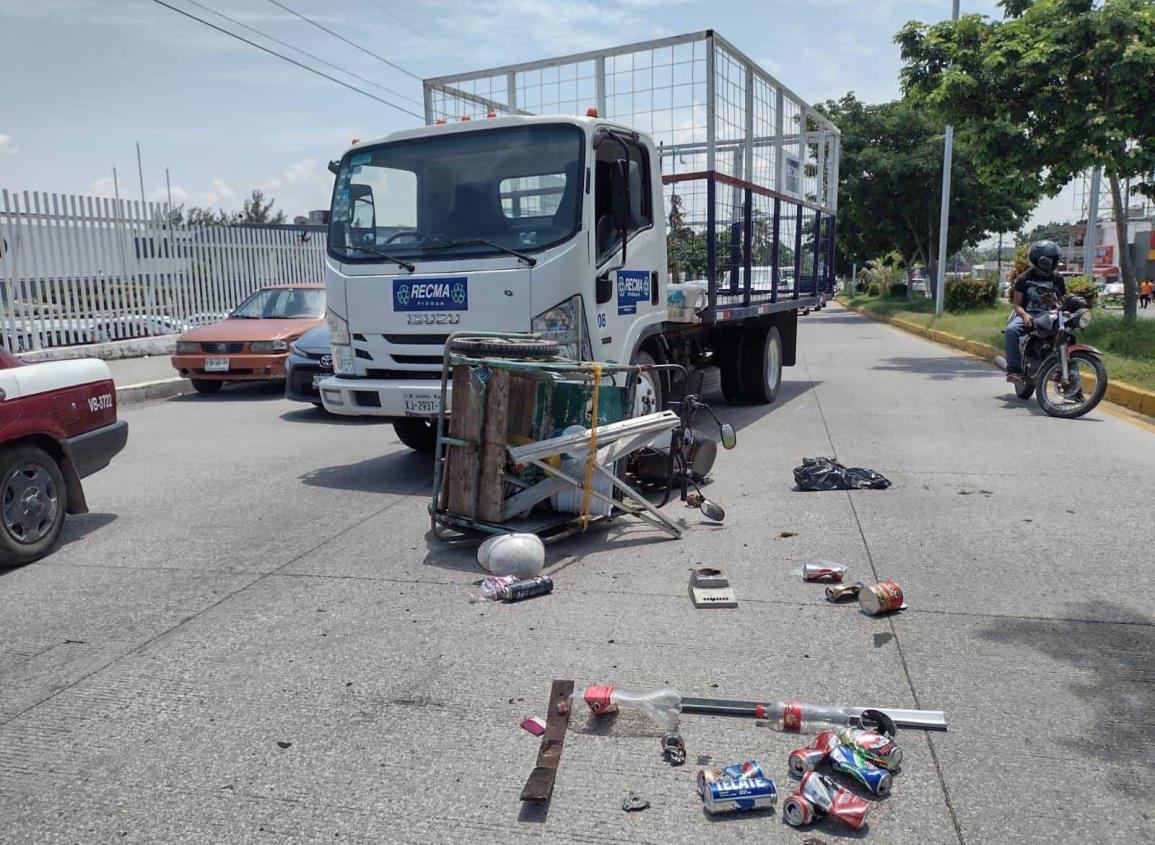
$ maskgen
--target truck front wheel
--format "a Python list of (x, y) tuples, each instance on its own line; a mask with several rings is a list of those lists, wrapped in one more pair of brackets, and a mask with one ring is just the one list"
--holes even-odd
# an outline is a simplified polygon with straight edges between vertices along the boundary
[(782, 340), (777, 325), (749, 332), (743, 340), (741, 351), (741, 363), (743, 395), (747, 402), (754, 404), (767, 404), (774, 401), (780, 387), (782, 372)]
[(393, 425), (395, 432), (402, 443), (409, 448), (420, 453), (431, 454), (435, 451), (436, 443), (436, 426), (433, 420), (420, 417), (393, 420)]
[(62, 527), (67, 506), (67, 494), (62, 474), (57, 463), (46, 451), (33, 446), (25, 445), (7, 449), (0, 453), (0, 564), (7, 566), (20, 566), (36, 560), (46, 554), (56, 542)]

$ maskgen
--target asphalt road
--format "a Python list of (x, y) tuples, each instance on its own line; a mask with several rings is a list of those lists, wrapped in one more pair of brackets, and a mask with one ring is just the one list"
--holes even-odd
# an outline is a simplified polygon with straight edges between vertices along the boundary
[[(512, 606), (470, 604), (474, 549), (445, 545), (426, 534), (431, 462), (401, 448), (387, 425), (331, 420), (258, 387), (147, 403), (124, 409), (132, 428), (126, 453), (86, 484), (93, 513), (69, 520), (61, 549), (40, 563), (0, 573), (0, 836), (3, 842), (671, 842), (865, 839), (881, 843), (1132, 843), (1154, 839), (1155, 636), (1151, 550), (1155, 545), (1155, 434), (1100, 409), (1081, 421), (1057, 421), (1012, 398), (998, 374), (984, 365), (840, 310), (805, 318), (801, 356), (773, 409), (720, 409), (740, 427), (738, 449), (721, 456), (710, 492), (729, 512), (721, 528), (671, 504), (691, 530), (678, 542), (625, 522), (549, 548), (556, 593)], [(546, 812), (526, 810), (517, 799), (539, 744), (517, 724), (543, 712), (552, 677), (645, 690), (671, 684), (688, 695), (945, 709), (948, 733), (901, 732), (906, 757), (890, 798), (873, 803), (868, 831), (856, 835), (827, 819), (809, 833), (786, 827), (778, 812), (712, 819), (704, 815), (694, 789), (695, 763), (759, 759), (787, 794), (787, 753), (805, 741), (740, 719), (684, 717), (689, 764), (673, 769), (658, 758), (658, 731), (626, 713), (602, 727), (577, 718), (566, 740), (554, 799)], [(823, 601), (822, 586), (803, 584), (793, 569), (811, 557), (842, 561), (855, 579), (897, 579), (906, 589), (909, 610), (880, 620)], [(877, 469), (895, 482), (890, 491), (792, 492), (791, 468), (804, 456), (824, 454)], [(728, 571), (741, 601), (738, 610), (694, 610), (687, 597), (687, 571), (698, 563)], [(626, 815), (619, 804), (630, 788), (650, 798), (651, 809)]]

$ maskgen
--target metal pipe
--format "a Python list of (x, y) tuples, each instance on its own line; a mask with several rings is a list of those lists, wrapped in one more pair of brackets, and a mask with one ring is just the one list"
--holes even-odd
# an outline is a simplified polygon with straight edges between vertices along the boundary
[[(681, 712), (706, 715), (715, 715), (750, 718), (761, 718), (771, 704), (766, 702), (683, 697)], [(841, 707), (848, 716), (855, 719), (868, 710), (880, 711), (890, 717), (897, 726), (914, 728), (946, 730), (947, 724), (943, 711), (930, 711), (903, 709), (884, 707)]]
[[(939, 234), (938, 247), (938, 265), (936, 269), (936, 292), (935, 315), (941, 316), (944, 309), (945, 287), (945, 272), (947, 245), (947, 233), (950, 203), (951, 177), (954, 132), (953, 125), (945, 126), (945, 137)], [(952, 9), (952, 20), (957, 21), (959, 17), (959, 0), (953, 0)]]

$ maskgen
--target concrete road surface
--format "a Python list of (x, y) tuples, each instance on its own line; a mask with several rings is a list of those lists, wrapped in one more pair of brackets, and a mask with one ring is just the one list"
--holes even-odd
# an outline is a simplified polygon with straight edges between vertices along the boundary
[[(725, 525), (707, 525), (696, 511), (667, 506), (690, 527), (680, 542), (627, 522), (549, 548), (555, 593), (508, 607), (468, 602), (478, 574), (472, 546), (446, 546), (426, 533), (431, 462), (400, 447), (388, 425), (332, 420), (259, 387), (136, 405), (123, 411), (133, 428), (126, 452), (86, 484), (93, 513), (68, 520), (62, 547), (46, 560), (0, 576), (0, 841), (17, 842), (699, 843), (862, 839), (879, 843), (1132, 843), (1155, 840), (1155, 653), (1153, 551), (1155, 547), (1155, 434), (1100, 409), (1081, 421), (1055, 420), (1012, 398), (999, 374), (984, 365), (838, 309), (804, 318), (800, 358), (772, 409), (719, 408), (740, 426), (738, 449), (721, 455), (709, 494), (728, 509)], [(517, 723), (544, 710), (552, 677), (645, 690), (670, 685), (689, 695), (944, 709), (949, 733), (900, 732), (906, 758), (889, 799), (872, 801), (869, 830), (855, 834), (827, 819), (806, 833), (785, 826), (778, 812), (707, 818), (694, 789), (695, 764), (758, 759), (787, 795), (787, 754), (806, 741), (741, 719), (684, 716), (689, 764), (673, 769), (659, 758), (658, 730), (628, 713), (598, 726), (576, 717), (567, 738), (551, 806), (523, 808), (517, 799), (539, 743)], [(803, 584), (794, 569), (812, 557), (843, 562), (853, 579), (895, 579), (905, 587), (910, 609), (888, 619), (825, 603), (822, 585)], [(825, 454), (881, 471), (895, 482), (887, 492), (793, 492), (791, 469), (804, 456)], [(695, 611), (687, 597), (687, 571), (700, 564), (727, 570), (741, 600), (738, 610)], [(625, 814), (619, 804), (631, 788), (653, 802), (645, 812)]]

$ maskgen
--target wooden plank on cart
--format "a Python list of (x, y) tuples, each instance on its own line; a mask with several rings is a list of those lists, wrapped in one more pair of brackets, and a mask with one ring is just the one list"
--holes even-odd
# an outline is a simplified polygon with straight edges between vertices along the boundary
[(502, 512), (504, 484), (505, 447), (508, 437), (508, 421), (510, 382), (510, 371), (496, 367), (490, 371), (486, 401), (485, 423), (481, 443), (479, 478), (478, 513), (477, 518), (483, 521), (498, 523), (502, 521)]
[(477, 446), (481, 440), (481, 428), (482, 394), (471, 385), (470, 366), (456, 365), (453, 369), (453, 387), (449, 420), (450, 436), (470, 442), (469, 446), (450, 445), (447, 450), (446, 467), (446, 484), (448, 491), (447, 510), (453, 515), (475, 518), (475, 495), (479, 481), (480, 456)]

